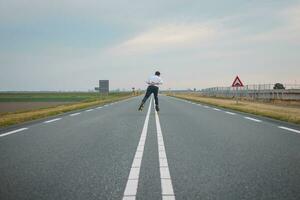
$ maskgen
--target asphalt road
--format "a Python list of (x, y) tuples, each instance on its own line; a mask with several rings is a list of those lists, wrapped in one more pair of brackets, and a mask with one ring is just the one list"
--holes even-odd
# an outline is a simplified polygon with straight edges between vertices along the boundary
[(169, 97), (160, 96), (160, 104), (161, 110), (158, 116), (155, 112), (152, 104), (149, 108), (149, 100), (142, 112), (136, 111), (141, 97), (131, 99), (102, 107), (84, 110), (0, 131), (0, 199), (27, 199), (32, 200), (75, 199), (147, 199), (151, 200), (168, 199), (220, 199), (224, 200), (257, 199), (300, 199), (300, 126), (259, 117), (197, 104)]

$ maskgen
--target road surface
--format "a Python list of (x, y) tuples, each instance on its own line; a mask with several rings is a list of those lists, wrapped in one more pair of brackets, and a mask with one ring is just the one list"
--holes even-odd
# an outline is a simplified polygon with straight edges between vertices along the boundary
[(220, 199), (224, 200), (257, 199), (300, 199), (300, 130), (299, 126), (255, 116), (189, 102), (165, 96), (160, 96), (160, 104), (161, 110), (158, 116), (155, 112), (152, 101), (148, 101), (142, 113), (137, 111), (141, 96), (116, 103), (71, 113), (0, 131), (0, 199), (28, 199), (33, 200), (52, 199), (147, 199), (151, 200), (168, 199)]

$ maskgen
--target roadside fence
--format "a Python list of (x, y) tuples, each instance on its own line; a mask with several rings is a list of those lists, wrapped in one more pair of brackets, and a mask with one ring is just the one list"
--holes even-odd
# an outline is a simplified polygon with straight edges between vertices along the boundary
[(255, 100), (259, 99), (266, 100), (300, 100), (300, 84), (282, 84), (284, 87), (284, 89), (274, 89), (275, 84), (254, 84), (250, 85), (246, 85), (243, 87), (239, 87), (238, 89), (233, 87), (216, 87), (204, 89), (201, 90), (200, 93), (205, 96), (214, 97), (218, 97), (233, 98), (237, 96), (237, 97)]

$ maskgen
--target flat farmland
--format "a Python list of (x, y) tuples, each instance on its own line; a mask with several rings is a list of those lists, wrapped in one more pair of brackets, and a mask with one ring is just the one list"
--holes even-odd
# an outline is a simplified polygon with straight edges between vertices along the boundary
[(129, 92), (125, 92), (111, 93), (108, 95), (100, 95), (99, 93), (91, 92), (45, 92), (27, 93), (29, 92), (17, 93), (13, 92), (9, 93), (5, 93), (1, 92), (0, 95), (0, 127), (3, 127), (21, 123), (24, 122), (56, 115), (75, 110), (82, 109), (94, 106), (102, 105), (116, 101), (123, 100), (129, 98), (133, 96), (133, 94)]
[(16, 112), (20, 112), (34, 110), (43, 108), (47, 108), (61, 105), (84, 101), (93, 100), (101, 97), (96, 93), (72, 92), (68, 93), (60, 92), (47, 92), (33, 93), (29, 93), (23, 92), (25, 93), (0, 93), (0, 113)]
[(60, 105), (69, 104), (73, 102), (0, 102), (0, 113), (17, 112), (19, 112), (31, 110), (43, 108), (47, 108)]
[(17, 93), (13, 92), (11, 93), (0, 93), (0, 102), (77, 102), (86, 100), (99, 98), (101, 97), (98, 93), (90, 92), (39, 92), (27, 93), (29, 92)]

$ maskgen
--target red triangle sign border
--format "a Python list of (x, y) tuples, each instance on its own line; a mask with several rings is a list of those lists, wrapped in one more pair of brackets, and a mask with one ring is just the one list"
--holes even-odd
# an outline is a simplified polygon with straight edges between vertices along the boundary
[(243, 87), (244, 86), (242, 82), (239, 77), (240, 76), (236, 76), (236, 77), (232, 84), (232, 87)]

